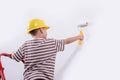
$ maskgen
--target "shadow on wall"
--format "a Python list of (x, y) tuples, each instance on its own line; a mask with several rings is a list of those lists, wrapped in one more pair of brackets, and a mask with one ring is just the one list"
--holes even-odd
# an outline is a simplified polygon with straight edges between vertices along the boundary
[(77, 53), (78, 52), (81, 50), (82, 46), (78, 45), (77, 45), (75, 49), (72, 53), (68, 59), (65, 63), (65, 65), (63, 65), (63, 66), (59, 71), (59, 72), (55, 74), (55, 80), (63, 80), (63, 74), (67, 68), (70, 64), (72, 60), (73, 60)]

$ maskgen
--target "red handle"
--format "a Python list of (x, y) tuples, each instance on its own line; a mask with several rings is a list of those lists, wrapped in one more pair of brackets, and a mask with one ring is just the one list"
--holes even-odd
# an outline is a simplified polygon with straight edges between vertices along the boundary
[(1, 57), (2, 55), (0, 53), (0, 78), (3, 80), (7, 80), (5, 79), (4, 70), (2, 66)]

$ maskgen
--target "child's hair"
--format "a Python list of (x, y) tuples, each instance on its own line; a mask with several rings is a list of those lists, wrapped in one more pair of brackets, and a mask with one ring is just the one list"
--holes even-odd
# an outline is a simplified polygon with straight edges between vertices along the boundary
[(30, 30), (30, 34), (33, 36), (35, 36), (37, 33), (38, 29), (36, 29), (31, 31)]

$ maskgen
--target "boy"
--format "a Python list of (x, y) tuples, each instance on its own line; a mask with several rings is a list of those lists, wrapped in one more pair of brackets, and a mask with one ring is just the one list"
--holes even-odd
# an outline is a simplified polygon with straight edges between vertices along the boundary
[(24, 72), (24, 80), (54, 80), (54, 69), (55, 63), (56, 53), (60, 51), (64, 51), (64, 45), (69, 44), (77, 40), (83, 40), (83, 35), (79, 35), (65, 39), (62, 40), (50, 39), (47, 38), (47, 31), (50, 27), (45, 24), (43, 20), (36, 19), (32, 19), (30, 22), (27, 31), (28, 29), (28, 34), (32, 34), (30, 35), (34, 38), (31, 40), (29, 40), (24, 43), (14, 54), (8, 54), (4, 53), (0, 55), (3, 55), (9, 57), (17, 61), (17, 62), (22, 61), (24, 64), (25, 71)]

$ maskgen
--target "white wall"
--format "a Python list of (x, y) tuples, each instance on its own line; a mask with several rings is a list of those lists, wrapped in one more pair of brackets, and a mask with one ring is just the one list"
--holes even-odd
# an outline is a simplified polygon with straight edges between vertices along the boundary
[[(120, 19), (119, 0), (58, 0), (60, 1), (54, 0), (22, 0), (18, 1), (14, 0), (3, 0), (5, 1), (0, 1), (0, 34), (0, 52), (9, 52), (9, 53), (18, 49), (21, 44), (25, 41), (31, 39), (31, 37), (30, 36), (26, 34), (26, 28), (29, 20), (33, 18), (39, 18), (45, 20), (46, 23), (51, 26), (51, 29), (47, 32), (49, 33), (48, 37), (53, 37), (59, 39), (63, 39), (72, 36), (76, 35), (80, 32), (77, 29), (77, 25), (83, 23), (87, 21), (89, 22), (89, 26), (88, 27), (84, 29), (85, 33), (85, 38), (84, 42), (82, 46), (78, 46), (76, 42), (66, 46), (65, 51), (57, 55), (56, 64), (55, 75), (55, 79), (58, 80), (120, 80), (120, 63), (119, 65), (120, 59), (120, 48), (119, 50), (120, 44), (120, 35), (119, 37), (120, 32), (119, 23)], [(3, 57), (2, 59), (3, 65), (5, 69), (5, 73), (7, 80), (22, 80), (23, 76), (22, 74), (24, 70), (24, 68), (22, 63), (18, 63), (8, 58)]]

